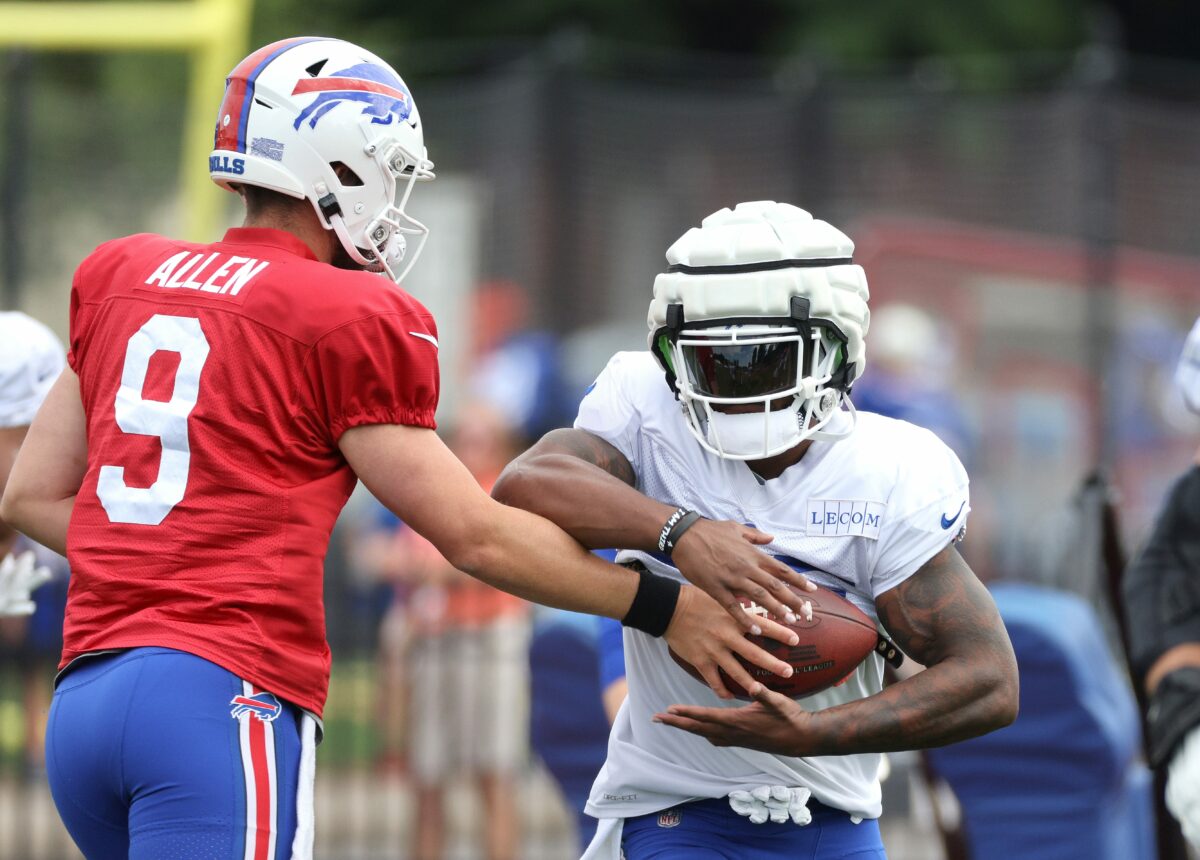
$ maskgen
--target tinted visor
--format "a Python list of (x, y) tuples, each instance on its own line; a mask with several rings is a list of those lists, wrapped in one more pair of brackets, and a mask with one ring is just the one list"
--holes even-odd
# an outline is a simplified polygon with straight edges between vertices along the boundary
[(720, 345), (681, 345), (689, 379), (696, 392), (703, 395), (725, 398), (759, 397), (791, 390), (797, 385), (800, 350), (798, 340), (793, 339), (771, 343)]

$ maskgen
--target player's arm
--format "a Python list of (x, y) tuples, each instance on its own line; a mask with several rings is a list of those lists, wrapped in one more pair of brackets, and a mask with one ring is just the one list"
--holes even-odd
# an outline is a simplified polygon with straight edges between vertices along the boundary
[[(540, 604), (619, 619), (625, 618), (639, 589), (639, 575), (592, 555), (550, 521), (520, 509), (499, 504), (486, 493), (431, 429), (391, 424), (356, 426), (342, 434), (338, 445), (353, 469), (371, 492), (409, 526), (430, 541), (453, 566), (493, 586)], [(695, 589), (683, 587), (664, 637), (677, 652), (694, 654), (699, 663), (687, 656), (719, 695), (729, 696), (717, 673), (718, 665), (742, 684), (752, 683), (749, 675), (734, 657), (735, 653), (772, 672), (790, 674), (791, 668), (748, 641), (739, 627), (714, 601)], [(794, 634), (783, 626), (760, 620), (764, 633), (784, 641), (795, 641)]]
[(58, 378), (35, 417), (10, 473), (0, 507), (0, 518), (38, 543), (66, 555), (67, 529), (76, 496), (86, 471), (87, 457), (86, 425), (77, 376), (68, 368)]
[[(1197, 455), (1196, 464), (1175, 482), (1157, 515), (1152, 533), (1124, 574), (1122, 607), (1128, 623), (1130, 654), (1135, 680), (1141, 682), (1147, 696), (1146, 745), (1151, 767), (1167, 770), (1165, 801), (1191, 843), (1200, 850), (1200, 586), (1200, 451)], [(1191, 348), (1179, 370), (1191, 374), (1193, 398), (1200, 397), (1200, 321), (1189, 338)]]
[[(552, 521), (586, 547), (595, 549), (614, 547), (652, 552), (658, 549), (662, 528), (677, 508), (650, 498), (636, 489), (636, 474), (628, 459), (614, 445), (583, 429), (561, 429), (552, 431), (506, 467), (491, 494), (505, 504), (531, 511)], [(708, 593), (749, 631), (754, 620), (742, 610), (737, 596), (749, 597), (779, 617), (785, 617), (793, 600), (785, 582), (804, 588), (810, 587), (805, 577), (755, 547), (770, 542), (772, 537), (740, 523), (702, 519), (684, 533), (673, 550), (672, 559), (687, 579)]]
[[(28, 431), (28, 425), (13, 427), (0, 427), (0, 496), (2, 496), (18, 452)], [(18, 532), (5, 522), (0, 522), (0, 559), (12, 551)]]
[(810, 756), (895, 751), (937, 746), (967, 739), (1008, 725), (1016, 718), (1018, 703), (1017, 667), (1012, 647), (991, 596), (953, 547), (946, 547), (903, 583), (879, 596), (876, 605), (881, 622), (904, 651), (927, 669), (872, 696), (817, 712), (806, 712), (794, 700), (756, 685), (753, 704), (735, 709), (717, 709), (675, 705), (655, 719), (700, 735), (719, 746), (739, 746), (787, 755)]

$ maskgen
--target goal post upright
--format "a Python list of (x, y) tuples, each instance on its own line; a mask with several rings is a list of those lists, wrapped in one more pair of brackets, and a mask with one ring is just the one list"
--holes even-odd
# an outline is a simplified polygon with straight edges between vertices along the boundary
[(191, 240), (211, 240), (219, 225), (221, 196), (208, 180), (207, 163), (216, 108), (223, 96), (225, 76), (244, 55), (249, 33), (252, 0), (155, 0), (143, 3), (102, 0), (98, 2), (0, 2), (0, 48), (109, 52), (128, 51), (183, 52), (189, 64), (189, 82), (180, 153), (179, 184), (183, 197), (183, 233)]

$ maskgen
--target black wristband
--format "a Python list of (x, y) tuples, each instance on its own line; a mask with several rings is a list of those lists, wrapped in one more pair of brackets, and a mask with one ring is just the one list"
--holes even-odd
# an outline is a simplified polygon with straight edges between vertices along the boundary
[(660, 532), (658, 543), (658, 550), (671, 556), (679, 540), (687, 530), (702, 518), (697, 512), (678, 508), (665, 523)]
[(1147, 711), (1147, 737), (1148, 757), (1152, 767), (1159, 768), (1166, 766), (1187, 734), (1200, 723), (1200, 667), (1183, 667), (1169, 673), (1163, 677), (1149, 701)]
[(673, 579), (651, 573), (639, 561), (622, 564), (639, 574), (639, 585), (634, 598), (626, 614), (621, 620), (622, 625), (640, 630), (654, 637), (663, 636), (671, 621), (678, 601), (681, 583)]

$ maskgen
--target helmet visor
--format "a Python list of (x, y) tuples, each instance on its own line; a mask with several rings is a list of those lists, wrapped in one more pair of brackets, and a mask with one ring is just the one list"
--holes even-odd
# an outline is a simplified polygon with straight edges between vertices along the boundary
[(754, 343), (727, 343), (715, 345), (681, 341), (682, 354), (689, 380), (697, 394), (725, 399), (759, 397), (796, 390), (800, 355), (799, 339), (794, 338)]

